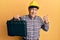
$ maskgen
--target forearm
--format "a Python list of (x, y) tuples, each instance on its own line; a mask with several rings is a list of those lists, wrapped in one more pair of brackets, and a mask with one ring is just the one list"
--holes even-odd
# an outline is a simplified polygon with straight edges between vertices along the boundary
[(45, 23), (42, 25), (42, 29), (45, 31), (48, 31), (49, 27), (49, 23)]

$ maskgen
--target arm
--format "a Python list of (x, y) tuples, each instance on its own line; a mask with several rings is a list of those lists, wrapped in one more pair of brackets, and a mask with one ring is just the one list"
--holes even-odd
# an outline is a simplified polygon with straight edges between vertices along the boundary
[(48, 31), (49, 27), (49, 22), (48, 22), (44, 20), (43, 22), (42, 17), (41, 19), (40, 17), (41, 27), (44, 31)]
[(42, 23), (44, 24), (40, 27), (45, 31), (48, 31), (49, 27), (49, 23)]

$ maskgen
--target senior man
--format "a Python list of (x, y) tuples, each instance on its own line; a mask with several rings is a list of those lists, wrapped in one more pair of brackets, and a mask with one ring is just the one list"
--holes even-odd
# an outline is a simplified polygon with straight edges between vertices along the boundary
[(39, 7), (37, 2), (36, 1), (32, 1), (29, 6), (28, 9), (29, 14), (24, 16), (21, 16), (21, 17), (18, 15), (14, 16), (14, 20), (15, 19), (21, 20), (19, 19), (24, 20), (27, 22), (27, 37), (24, 37), (25, 40), (39, 40), (39, 39), (40, 33), (39, 35), (41, 27), (44, 31), (48, 31), (49, 27), (48, 17), (46, 16), (43, 17), (43, 21), (41, 17), (36, 15), (38, 11)]

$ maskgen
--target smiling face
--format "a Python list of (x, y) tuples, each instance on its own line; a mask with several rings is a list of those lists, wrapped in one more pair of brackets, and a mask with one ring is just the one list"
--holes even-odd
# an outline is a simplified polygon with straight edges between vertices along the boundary
[(38, 9), (36, 8), (30, 8), (29, 11), (29, 15), (33, 18), (36, 16)]

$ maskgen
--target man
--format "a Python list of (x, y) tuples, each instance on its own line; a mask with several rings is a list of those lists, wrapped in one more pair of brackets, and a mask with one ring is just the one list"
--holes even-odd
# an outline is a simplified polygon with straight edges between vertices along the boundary
[(46, 16), (43, 17), (43, 21), (42, 18), (36, 15), (39, 8), (38, 3), (37, 5), (36, 1), (32, 1), (30, 4), (30, 6), (28, 8), (29, 14), (24, 16), (20, 17), (19, 16), (19, 15), (14, 16), (14, 19), (16, 19), (20, 20), (21, 17), (21, 21), (22, 20), (25, 20), (27, 23), (27, 37), (24, 37), (24, 39), (29, 40), (39, 40), (39, 33), (41, 32), (39, 32), (41, 28), (45, 31), (48, 31), (49, 27), (48, 17)]

